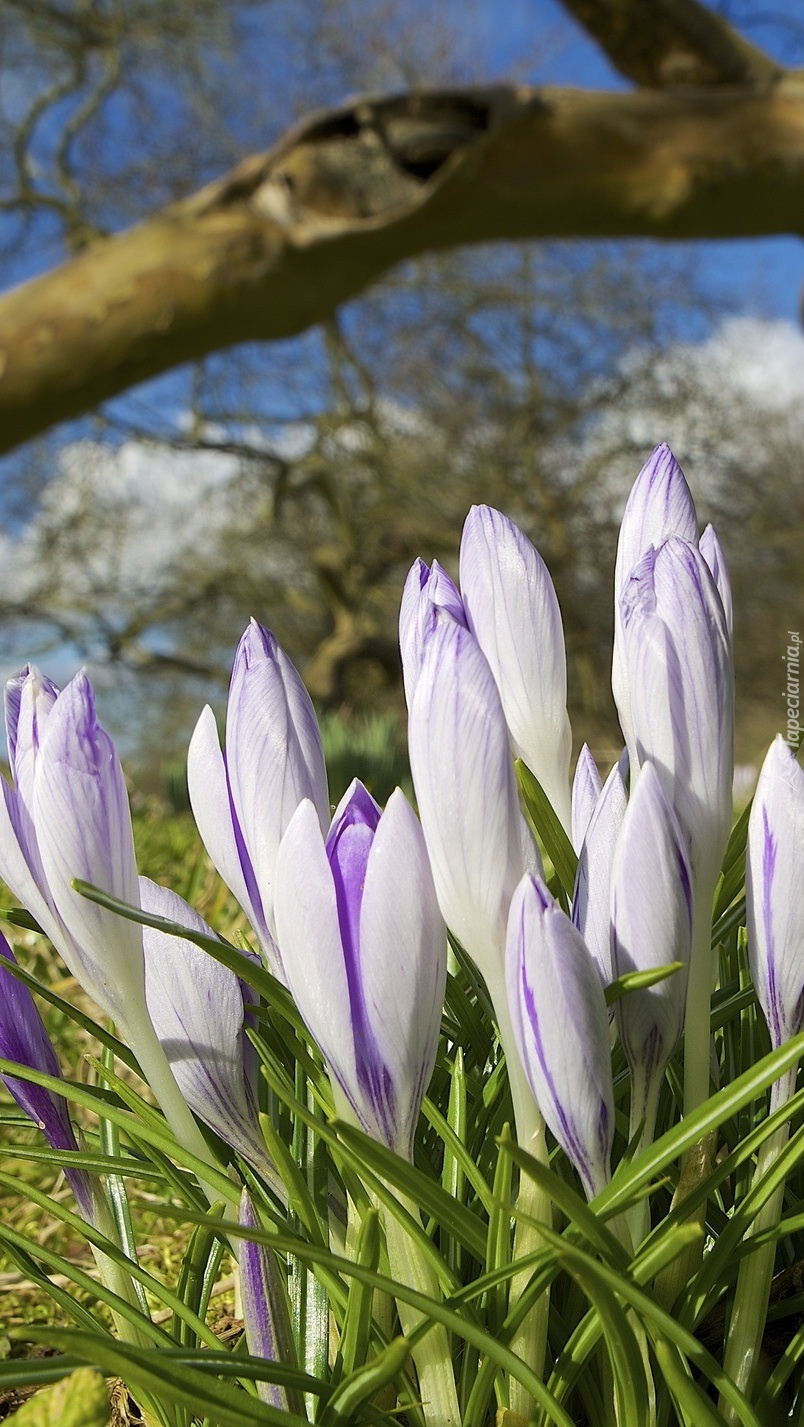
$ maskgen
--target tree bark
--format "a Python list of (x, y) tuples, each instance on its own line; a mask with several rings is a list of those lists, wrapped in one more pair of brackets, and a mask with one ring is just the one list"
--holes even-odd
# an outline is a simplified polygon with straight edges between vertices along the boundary
[(74, 417), (141, 381), (237, 342), (285, 338), (323, 320), (400, 260), (452, 246), (506, 239), (575, 237), (732, 238), (782, 233), (804, 235), (804, 76), (791, 71), (769, 85), (615, 93), (505, 87), (425, 93), (391, 99), (365, 99), (314, 116), (286, 136), (271, 152), (250, 158), (223, 179), (0, 298), (0, 450), (7, 450), (63, 419)]

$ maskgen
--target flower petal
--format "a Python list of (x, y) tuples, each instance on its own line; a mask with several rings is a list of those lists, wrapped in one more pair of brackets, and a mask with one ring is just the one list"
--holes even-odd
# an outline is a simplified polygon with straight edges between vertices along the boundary
[(607, 1013), (598, 974), (581, 937), (538, 877), (524, 876), (511, 901), (506, 950), (506, 981), (515, 1041), (533, 1093), (551, 1130), (578, 1172), (590, 1199), (608, 1182), (614, 1125), (614, 1106)]
[(760, 774), (749, 819), (747, 858), (747, 922), (751, 970), (758, 999), (769, 1028), (773, 1048), (778, 1048), (804, 1027), (804, 770), (782, 736), (778, 734), (766, 756)]
[(289, 989), (308, 1028), (362, 1123), (362, 1107), (355, 1098), (357, 1075), (350, 985), (343, 952), (335, 887), (316, 811), (310, 800), (302, 801), (283, 835), (276, 861), (276, 895), (275, 910), (279, 944)]
[(614, 857), (611, 898), (613, 972), (616, 977), (635, 971), (648, 971), (679, 960), (685, 969), (645, 990), (632, 991), (618, 1001), (615, 1010), (620, 1037), (632, 1075), (641, 1077), (645, 1083), (664, 1071), (683, 1031), (693, 918), (692, 877), (683, 834), (652, 763), (645, 762), (628, 805)]
[(300, 677), (272, 634), (253, 620), (241, 639), (235, 659), (227, 709), (226, 762), (235, 817), (249, 854), (268, 927), (273, 933), (274, 866), (281, 837), (300, 802), (306, 798), (314, 803), (322, 830), (329, 824), (329, 808), (326, 773), (315, 711)]
[(360, 918), (360, 978), (366, 1021), (382, 1061), (392, 1096), (388, 1106), (386, 1143), (409, 1157), (422, 1100), (434, 1068), (446, 982), (446, 931), (438, 907), (422, 830), (404, 794), (398, 788), (391, 796), (377, 828), (369, 855)]
[(572, 922), (579, 930), (598, 969), (603, 988), (612, 981), (610, 892), (613, 859), (628, 801), (622, 764), (618, 763), (611, 769), (589, 823), (579, 857), (572, 903)]
[(729, 835), (732, 812), (734, 678), (730, 642), (722, 603), (708, 566), (696, 546), (672, 537), (657, 551), (649, 551), (631, 575), (621, 602), (633, 724), (639, 761), (647, 758), (655, 764), (667, 796), (689, 838), (693, 878), (712, 889)]
[(36, 761), (34, 787), (34, 817), (43, 869), (51, 899), (70, 936), (58, 946), (72, 972), (105, 1012), (125, 1030), (144, 1009), (144, 968), (140, 927), (87, 900), (73, 889), (73, 879), (84, 879), (130, 904), (137, 905), (139, 895), (130, 816), (125, 781), (113, 743), (97, 721), (91, 684), (83, 671), (70, 682), (53, 705)]
[[(255, 1105), (248, 1092), (244, 1074), (244, 1004), (241, 983), (236, 975), (191, 941), (148, 927), (143, 928), (147, 1004), (151, 1019), (181, 1091), (190, 1108), (231, 1147), (260, 1169), (267, 1161)], [(159, 915), (206, 936), (215, 935), (197, 912), (173, 892), (141, 876), (139, 885), (143, 910)]]
[(497, 684), (505, 716), (517, 756), (521, 757), (535, 775), (566, 829), (571, 825), (569, 770), (571, 731), (567, 710), (566, 656), (560, 610), (548, 569), (530, 541), (510, 519), (488, 506), (473, 506), (466, 520), (461, 543), (460, 564), (461, 589), (470, 627), (488, 661)]
[(414, 787), (440, 908), (446, 921), (486, 977), (500, 968), (506, 916), (511, 894), (523, 870), (520, 811), (507, 730), (499, 695), (491, 670), (473, 635), (453, 622), (441, 622), (428, 640), (409, 716), (409, 751)]
[(612, 666), (612, 687), (621, 725), (634, 772), (637, 766), (630, 708), (629, 677), (625, 660), (620, 599), (633, 569), (651, 547), (657, 548), (673, 534), (696, 545), (698, 538), (697, 515), (692, 495), (681, 468), (667, 445), (663, 443), (655, 449), (641, 470), (630, 493), (620, 528), (615, 568), (615, 624)]
[(588, 745), (584, 743), (579, 754), (572, 786), (572, 840), (575, 851), (580, 853), (588, 825), (602, 789), (602, 779), (596, 763)]
[(724, 554), (720, 542), (712, 525), (708, 524), (700, 537), (699, 548), (712, 574), (723, 605), (729, 636), (733, 631), (733, 606), (731, 586)]
[(275, 943), (268, 926), (250, 858), (241, 833), (231, 799), (225, 757), (221, 750), (215, 718), (211, 708), (206, 706), (199, 717), (188, 748), (187, 776), (191, 807), (201, 837), (214, 866), (243, 909), (261, 944), (273, 974), (282, 976)]
[(461, 597), (452, 579), (435, 559), (431, 568), (417, 558), (406, 579), (400, 608), (399, 633), (406, 701), (409, 708), (425, 645), (440, 618), (448, 618), (466, 628), (466, 615)]

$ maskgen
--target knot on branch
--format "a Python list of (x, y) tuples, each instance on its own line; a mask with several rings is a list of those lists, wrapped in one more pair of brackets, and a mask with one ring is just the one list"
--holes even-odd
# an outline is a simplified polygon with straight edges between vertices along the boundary
[(493, 103), (464, 93), (410, 96), (384, 101), (365, 100), (310, 124), (268, 164), (251, 198), (251, 206), (286, 228), (314, 222), (334, 225), (375, 218), (410, 203), (439, 175), (452, 158), (476, 142), (490, 127)]

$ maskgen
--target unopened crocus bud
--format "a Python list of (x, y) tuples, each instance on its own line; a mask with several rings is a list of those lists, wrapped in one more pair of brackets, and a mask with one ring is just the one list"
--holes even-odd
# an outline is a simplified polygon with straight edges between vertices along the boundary
[(642, 468), (631, 490), (620, 527), (615, 567), (615, 592), (614, 605), (615, 623), (612, 665), (612, 688), (633, 772), (638, 766), (632, 725), (630, 684), (623, 642), (621, 598), (632, 571), (651, 547), (657, 548), (673, 535), (694, 544), (698, 541), (698, 526), (695, 505), (684, 474), (668, 445), (664, 443), (656, 447)]
[(327, 781), (319, 729), (311, 700), (294, 666), (269, 631), (252, 620), (240, 641), (235, 658), (228, 699), (225, 749), (222, 753), (212, 709), (204, 708), (188, 749), (188, 784), (195, 821), (214, 865), (239, 902), (258, 937), (270, 970), (284, 980), (275, 938), (274, 905), (274, 869), (279, 842), (295, 810), (304, 798), (312, 801), (323, 829), (329, 821)]
[(399, 636), (406, 700), (410, 707), (426, 642), (441, 619), (448, 619), (466, 628), (466, 614), (460, 594), (451, 578), (436, 559), (430, 568), (418, 558), (409, 572), (403, 591), (399, 620)]
[(603, 988), (612, 980), (610, 891), (614, 855), (627, 804), (627, 796), (622, 761), (612, 768), (601, 791), (587, 828), (579, 856), (572, 905), (572, 921), (580, 932), (598, 970)]
[(756, 994), (769, 1030), (773, 1048), (778, 1048), (804, 1028), (804, 770), (782, 736), (778, 734), (766, 756), (760, 773), (749, 819), (746, 890), (749, 955)]
[(409, 754), (414, 787), (440, 908), (449, 927), (481, 970), (494, 997), (501, 970), (506, 919), (512, 893), (524, 870), (522, 821), (507, 728), (497, 686), (486, 659), (472, 633), (452, 621), (441, 622), (427, 641), (409, 715)]
[(382, 813), (363, 785), (355, 780), (338, 806), (325, 842), (312, 804), (303, 802), (291, 820), (277, 858), (276, 917), (288, 985), (307, 1026), (322, 1051), (345, 1113), (368, 1134), (409, 1158), (416, 1123), (435, 1059), (446, 979), (446, 934), (438, 907), (421, 829), (403, 793), (396, 789)]
[(633, 724), (638, 758), (652, 761), (688, 838), (694, 880), (710, 897), (730, 832), (732, 811), (734, 677), (730, 636), (721, 599), (709, 567), (697, 546), (673, 536), (657, 550), (650, 550), (631, 574), (621, 602)]
[(680, 961), (681, 969), (649, 988), (631, 991), (617, 1001), (615, 1011), (619, 1034), (632, 1077), (632, 1123), (634, 1127), (650, 1115), (649, 1135), (655, 1111), (655, 1099), (664, 1071), (680, 1039), (683, 1028), (693, 920), (693, 895), (686, 841), (653, 764), (645, 762), (626, 811), (613, 861), (611, 882), (612, 957), (614, 977), (656, 969)]
[[(286, 1286), (274, 1252), (267, 1245), (245, 1238), (241, 1242), (238, 1260), (245, 1335), (249, 1352), (252, 1356), (294, 1367), (296, 1360), (292, 1336)], [(301, 1404), (295, 1400), (297, 1395), (280, 1384), (257, 1382), (257, 1389), (260, 1399), (285, 1412), (301, 1410)], [(245, 1229), (261, 1229), (250, 1194), (244, 1189), (241, 1197), (239, 1219)]]
[[(147, 1005), (155, 1030), (181, 1092), (193, 1112), (227, 1144), (276, 1185), (276, 1177), (260, 1131), (254, 1077), (245, 1071), (254, 1059), (244, 1033), (244, 986), (239, 977), (192, 941), (147, 926), (143, 928)], [(194, 909), (173, 892), (141, 876), (140, 893), (142, 909), (191, 930), (214, 939), (215, 934)], [(243, 978), (248, 977), (248, 957), (243, 957)]]
[(579, 1174), (588, 1197), (592, 1198), (608, 1183), (614, 1126), (614, 1104), (607, 1011), (598, 972), (580, 935), (539, 878), (527, 874), (516, 889), (510, 908), (506, 953), (506, 978), (515, 1042), (533, 1094), (550, 1129)]
[(472, 507), (464, 525), (460, 556), (460, 586), (469, 624), (489, 664), (496, 682), (515, 753), (534, 773), (567, 832), (571, 825), (569, 766), (572, 738), (567, 709), (566, 655), (560, 610), (549, 571), (533, 545), (515, 523), (498, 511), (483, 505)]
[[(62, 1075), (57, 1057), (29, 989), (0, 961), (0, 1057), (56, 1078)], [(66, 1099), (51, 1090), (4, 1073), (0, 1078), (16, 1102), (44, 1135), (49, 1145), (57, 1151), (78, 1152), (78, 1146), (69, 1115)], [(97, 1199), (92, 1179), (84, 1170), (73, 1168), (65, 1155), (63, 1168), (82, 1217), (90, 1223), (96, 1219)], [(0, 933), (0, 955), (13, 965), (17, 962), (5, 939)]]

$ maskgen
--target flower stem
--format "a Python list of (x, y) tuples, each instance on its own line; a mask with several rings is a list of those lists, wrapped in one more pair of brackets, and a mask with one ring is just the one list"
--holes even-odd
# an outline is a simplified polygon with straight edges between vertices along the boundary
[[(765, 1325), (777, 1246), (771, 1242), (754, 1251), (741, 1262), (727, 1336), (724, 1365), (726, 1372), (745, 1395), (751, 1400)], [(790, 1123), (785, 1123), (762, 1143), (751, 1187), (757, 1186), (771, 1168), (788, 1141)], [(777, 1225), (781, 1216), (785, 1186), (782, 1182), (764, 1203), (753, 1221), (749, 1233), (750, 1238)], [(774, 1113), (790, 1098), (795, 1086), (796, 1070), (794, 1068), (773, 1084), (770, 1101), (770, 1114)], [(721, 1399), (720, 1410), (729, 1424), (738, 1422), (733, 1408)]]
[[(447, 1332), (443, 1325), (434, 1323), (411, 1348), (418, 1378), (424, 1418), (428, 1427), (460, 1427), (461, 1418)], [(383, 1205), (381, 1212), (385, 1234), (391, 1278), (433, 1299), (441, 1300), (441, 1289), (432, 1266), (415, 1241), (391, 1211)], [(399, 1318), (405, 1337), (409, 1337), (424, 1319), (421, 1311), (397, 1299)], [(413, 1204), (393, 1191), (409, 1214), (420, 1223), (420, 1210)]]

